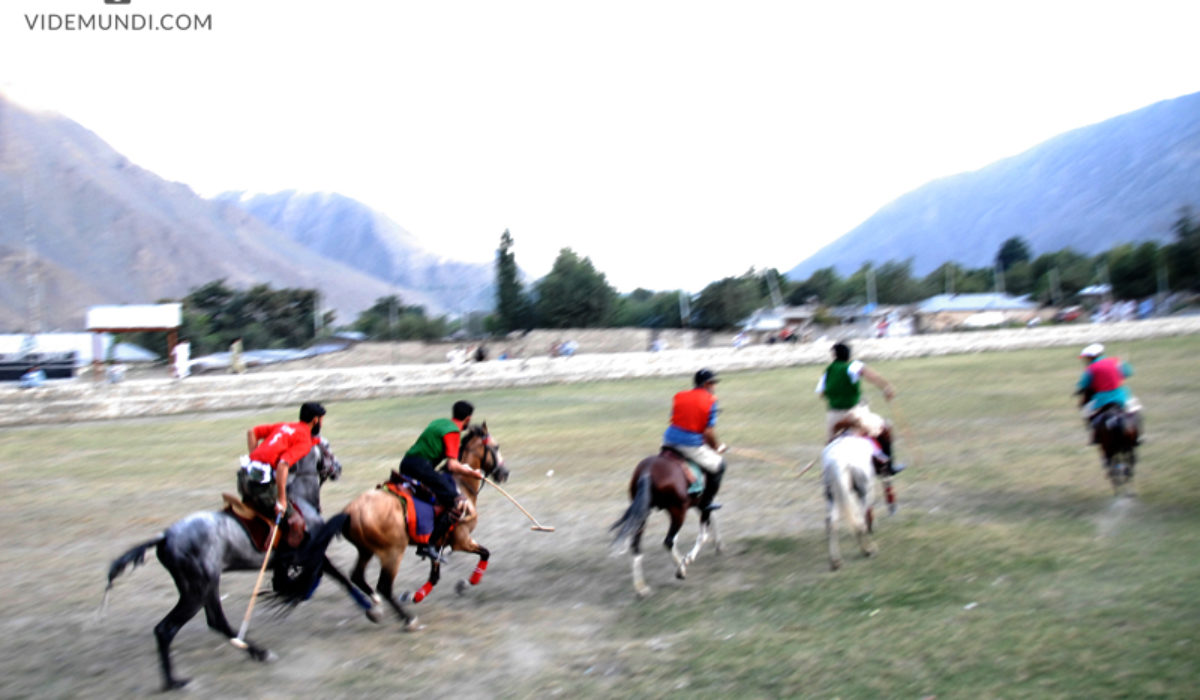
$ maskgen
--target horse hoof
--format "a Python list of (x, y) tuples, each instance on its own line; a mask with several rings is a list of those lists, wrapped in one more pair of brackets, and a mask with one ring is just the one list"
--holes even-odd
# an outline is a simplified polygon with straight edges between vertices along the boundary
[(675, 572), (675, 578), (682, 580), (686, 579), (686, 569), (681, 568)]
[(460, 596), (465, 595), (469, 587), (469, 583), (465, 580), (461, 579), (455, 584), (455, 592)]
[(372, 622), (378, 624), (383, 620), (383, 613), (381, 607), (375, 606), (366, 611), (367, 618)]
[(418, 619), (419, 618), (413, 617), (405, 624), (403, 628), (405, 632), (414, 632), (419, 631), (424, 629), (426, 626), (419, 624)]
[(641, 588), (635, 589), (635, 593), (639, 599), (644, 599), (650, 596), (652, 592), (652, 589), (648, 587)]
[(189, 683), (191, 679), (169, 679), (163, 687), (164, 692), (167, 691), (182, 689)]
[(830, 560), (830, 567), (832, 571), (836, 571), (842, 567), (843, 563), (841, 560)]

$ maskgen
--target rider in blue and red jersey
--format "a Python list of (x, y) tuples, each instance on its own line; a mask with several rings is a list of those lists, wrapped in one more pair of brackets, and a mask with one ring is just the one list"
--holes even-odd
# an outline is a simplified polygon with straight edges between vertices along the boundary
[(1094, 419), (1101, 414), (1106, 407), (1115, 405), (1118, 409), (1126, 411), (1132, 415), (1140, 434), (1140, 403), (1129, 392), (1125, 385), (1125, 379), (1133, 375), (1133, 369), (1129, 364), (1116, 357), (1105, 356), (1105, 347), (1099, 343), (1093, 343), (1084, 348), (1080, 354), (1085, 369), (1076, 386), (1076, 394), (1081, 395), (1080, 406), (1085, 412), (1085, 420), (1092, 434), (1092, 443), (1096, 442)]
[[(694, 389), (677, 393), (674, 397), (670, 423), (663, 436), (663, 446), (671, 448), (702, 469), (708, 481), (704, 492), (715, 495), (725, 470), (725, 463), (721, 455), (725, 451), (725, 447), (716, 436), (715, 427), (719, 410), (714, 388), (719, 379), (714, 371), (702, 368), (693, 376)], [(705, 510), (715, 510), (721, 506), (710, 501), (700, 506)], [(689, 472), (689, 481), (693, 477)]]

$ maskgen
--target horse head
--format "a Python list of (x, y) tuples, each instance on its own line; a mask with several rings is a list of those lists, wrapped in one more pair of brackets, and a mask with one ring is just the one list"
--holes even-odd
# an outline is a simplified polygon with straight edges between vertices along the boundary
[(460, 449), (460, 461), (466, 460), (469, 462), (474, 457), (473, 453), (478, 453), (477, 464), (473, 465), (494, 481), (502, 483), (506, 481), (509, 475), (509, 471), (504, 465), (504, 461), (498, 441), (490, 434), (486, 422), (479, 425), (470, 426)]
[(333, 453), (327, 438), (321, 437), (318, 442), (319, 455), (318, 470), (318, 474), (322, 484), (327, 480), (336, 480), (341, 476), (342, 470), (342, 466), (340, 462)]

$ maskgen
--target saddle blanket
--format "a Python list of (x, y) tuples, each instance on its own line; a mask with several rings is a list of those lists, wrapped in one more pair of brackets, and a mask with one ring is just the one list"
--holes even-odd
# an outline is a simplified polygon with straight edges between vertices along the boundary
[(427, 544), (434, 528), (436, 511), (433, 503), (416, 496), (405, 478), (401, 483), (391, 481), (380, 486), (405, 502), (406, 527), (409, 540), (419, 544)]

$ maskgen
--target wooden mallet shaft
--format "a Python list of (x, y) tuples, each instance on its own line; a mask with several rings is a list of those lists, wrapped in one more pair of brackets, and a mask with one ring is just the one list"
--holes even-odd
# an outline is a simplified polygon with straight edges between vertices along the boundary
[(534, 523), (530, 530), (548, 532), (555, 532), (555, 527), (543, 525), (523, 507), (509, 494), (497, 484), (485, 476), (482, 480), (496, 489), (509, 500)]

